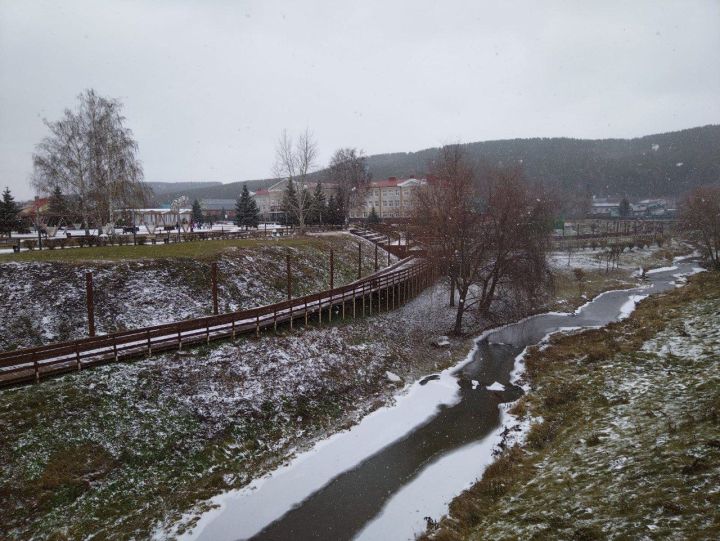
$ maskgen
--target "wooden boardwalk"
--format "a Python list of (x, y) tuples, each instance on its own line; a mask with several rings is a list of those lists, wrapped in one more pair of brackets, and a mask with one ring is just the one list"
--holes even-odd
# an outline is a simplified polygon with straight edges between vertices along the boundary
[(285, 324), (291, 328), (299, 322), (306, 325), (313, 319), (320, 324), (338, 319), (361, 317), (396, 308), (415, 296), (436, 279), (436, 272), (426, 260), (411, 257), (402, 260), (382, 270), (347, 285), (269, 305), (246, 310), (176, 322), (42, 346), (8, 351), (0, 353), (0, 385), (37, 382), (44, 378), (101, 364), (146, 356), (221, 339), (233, 338), (241, 334), (253, 334), (258, 336), (263, 329), (277, 330), (278, 325)]

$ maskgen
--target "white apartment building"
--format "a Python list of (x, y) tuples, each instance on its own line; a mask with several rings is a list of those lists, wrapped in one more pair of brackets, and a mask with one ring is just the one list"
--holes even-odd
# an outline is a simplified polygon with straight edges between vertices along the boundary
[(350, 211), (350, 219), (366, 219), (373, 208), (380, 219), (399, 218), (407, 218), (411, 216), (414, 204), (414, 198), (417, 189), (427, 182), (423, 179), (399, 179), (395, 177), (391, 177), (385, 180), (371, 182), (365, 190), (358, 203)]

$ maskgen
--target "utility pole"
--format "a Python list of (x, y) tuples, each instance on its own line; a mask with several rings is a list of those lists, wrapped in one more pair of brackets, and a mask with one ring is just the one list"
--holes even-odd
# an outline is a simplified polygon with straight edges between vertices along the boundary
[(88, 325), (89, 336), (94, 338), (95, 334), (94, 309), (93, 279), (93, 272), (86, 272), (86, 297), (87, 303)]

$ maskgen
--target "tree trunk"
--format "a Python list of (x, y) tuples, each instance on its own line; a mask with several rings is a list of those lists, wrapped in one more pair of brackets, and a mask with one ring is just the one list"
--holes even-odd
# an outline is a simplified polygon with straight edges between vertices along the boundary
[(458, 336), (462, 334), (462, 321), (464, 313), (464, 300), (461, 298), (458, 303), (455, 322), (453, 330), (454, 335)]
[(455, 304), (455, 280), (452, 276), (450, 279), (450, 293), (449, 306), (454, 308)]

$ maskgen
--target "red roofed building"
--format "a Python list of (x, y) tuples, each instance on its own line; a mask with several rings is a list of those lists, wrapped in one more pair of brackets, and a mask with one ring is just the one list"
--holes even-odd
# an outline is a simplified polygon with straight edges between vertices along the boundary
[(20, 211), (20, 215), (24, 217), (33, 217), (33, 218), (39, 214), (41, 215), (47, 211), (49, 204), (49, 198), (45, 198), (35, 197), (34, 200), (24, 205)]

